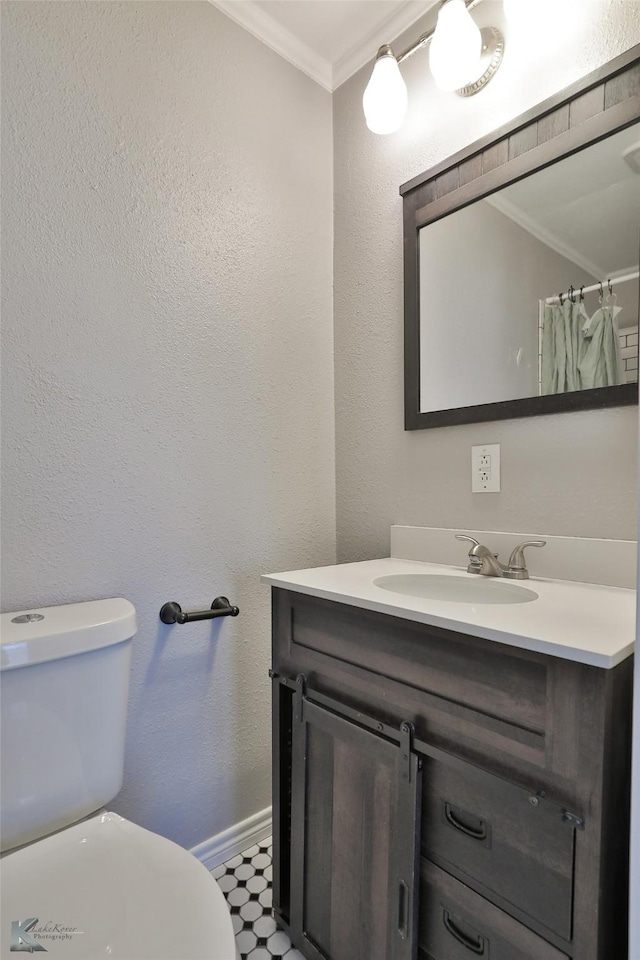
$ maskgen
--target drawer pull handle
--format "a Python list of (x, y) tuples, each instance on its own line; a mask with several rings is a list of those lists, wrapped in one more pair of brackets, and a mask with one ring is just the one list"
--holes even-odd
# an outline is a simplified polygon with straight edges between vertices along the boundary
[(478, 828), (463, 823), (456, 814), (455, 809), (450, 803), (445, 802), (445, 816), (448, 823), (457, 830), (471, 838), (479, 841), (483, 841), (487, 839), (487, 826), (485, 822), (480, 819)]
[(408, 934), (409, 910), (409, 889), (405, 881), (399, 880), (398, 903), (398, 932), (401, 938), (405, 940)]
[(473, 938), (464, 933), (454, 922), (447, 910), (443, 910), (443, 922), (448, 933), (452, 936), (467, 949), (479, 956), (484, 956), (487, 942), (482, 936), (478, 935)]

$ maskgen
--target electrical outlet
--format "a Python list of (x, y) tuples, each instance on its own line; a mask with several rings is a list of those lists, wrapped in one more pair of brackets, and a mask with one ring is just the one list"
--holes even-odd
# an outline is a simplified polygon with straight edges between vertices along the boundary
[(472, 446), (472, 492), (479, 493), (500, 492), (500, 444), (491, 444), (493, 445)]

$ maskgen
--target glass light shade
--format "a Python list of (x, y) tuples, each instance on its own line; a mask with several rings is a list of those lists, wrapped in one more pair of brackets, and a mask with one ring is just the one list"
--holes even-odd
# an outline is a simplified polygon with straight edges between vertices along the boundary
[(448, 0), (439, 12), (436, 29), (430, 45), (429, 59), (431, 71), (438, 87), (446, 91), (454, 91), (477, 79), (482, 71), (480, 66), (482, 49), (482, 38), (480, 29), (473, 20), (463, 0)]
[(377, 57), (372, 74), (363, 96), (363, 108), (368, 129), (377, 134), (390, 134), (399, 129), (406, 115), (408, 104), (407, 87), (401, 75), (397, 61), (391, 52)]

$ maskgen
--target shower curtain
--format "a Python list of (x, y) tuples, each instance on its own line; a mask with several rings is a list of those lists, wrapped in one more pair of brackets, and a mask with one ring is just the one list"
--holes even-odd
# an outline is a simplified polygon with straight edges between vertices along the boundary
[(545, 304), (542, 339), (541, 393), (545, 395), (619, 384), (622, 380), (620, 370), (619, 343), (616, 318), (621, 309), (613, 304), (602, 304), (593, 316), (589, 318), (582, 302), (567, 300), (560, 304)]
[(578, 366), (580, 377), (581, 389), (614, 385), (622, 383), (618, 330), (616, 318), (622, 308), (609, 304), (603, 306), (587, 321), (582, 330), (584, 341)]

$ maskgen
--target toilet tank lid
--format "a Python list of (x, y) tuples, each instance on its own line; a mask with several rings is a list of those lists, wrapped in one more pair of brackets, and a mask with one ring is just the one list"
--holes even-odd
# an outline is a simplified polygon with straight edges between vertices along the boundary
[(0, 670), (12, 669), (63, 658), (119, 643), (133, 637), (137, 629), (135, 608), (131, 602), (123, 598), (111, 598), (78, 603), (61, 605), (4, 614), (0, 614)]

